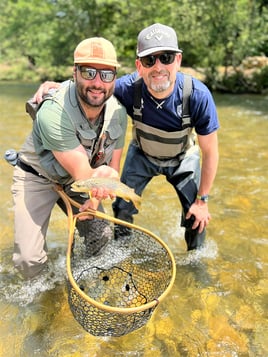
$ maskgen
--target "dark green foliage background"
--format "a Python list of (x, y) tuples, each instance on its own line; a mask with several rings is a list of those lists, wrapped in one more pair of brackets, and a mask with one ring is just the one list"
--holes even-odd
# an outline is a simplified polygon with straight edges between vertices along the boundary
[(243, 59), (249, 56), (268, 56), (268, 0), (197, 0), (163, 1), (153, 0), (149, 2), (138, 0), (26, 0), (2, 0), (0, 4), (0, 63), (12, 66), (17, 63), (17, 69), (13, 69), (16, 79), (23, 78), (23, 68), (32, 69), (39, 80), (65, 77), (66, 66), (71, 66), (73, 62), (73, 50), (82, 39), (94, 36), (102, 36), (112, 41), (117, 50), (118, 57), (123, 66), (121, 71), (133, 70), (134, 65), (137, 35), (142, 28), (155, 22), (159, 22), (174, 27), (178, 35), (179, 45), (183, 52), (183, 66), (205, 69), (208, 81), (212, 87), (215, 71), (218, 66), (231, 66), (235, 68), (240, 65)]

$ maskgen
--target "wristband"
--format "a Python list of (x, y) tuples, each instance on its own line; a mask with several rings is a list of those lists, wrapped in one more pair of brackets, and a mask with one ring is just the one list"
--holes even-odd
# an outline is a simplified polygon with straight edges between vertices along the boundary
[(209, 195), (204, 195), (200, 196), (202, 195), (197, 195), (196, 198), (197, 199), (207, 203), (209, 198)]

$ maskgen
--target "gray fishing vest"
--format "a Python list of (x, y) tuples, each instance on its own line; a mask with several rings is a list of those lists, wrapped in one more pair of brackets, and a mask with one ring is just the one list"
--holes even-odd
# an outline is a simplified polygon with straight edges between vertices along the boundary
[(112, 158), (113, 151), (115, 147), (117, 140), (122, 134), (122, 129), (120, 125), (120, 119), (122, 107), (115, 97), (111, 96), (105, 104), (104, 113), (104, 120), (97, 133), (91, 128), (88, 120), (83, 115), (78, 104), (78, 101), (76, 97), (76, 89), (75, 85), (72, 81), (71, 84), (58, 92), (53, 96), (53, 100), (61, 106), (68, 115), (73, 124), (76, 129), (77, 137), (86, 150), (90, 163), (93, 168), (97, 167), (103, 164), (109, 164)]
[[(76, 132), (76, 134), (80, 142), (86, 150), (91, 167), (95, 168), (101, 165), (110, 163), (115, 146), (118, 139), (123, 133), (120, 123), (123, 113), (125, 116), (125, 110), (115, 97), (113, 96), (109, 98), (105, 105), (103, 125), (99, 127), (98, 132), (95, 132), (90, 126), (89, 122), (84, 116), (80, 109), (76, 95), (76, 88), (74, 83), (70, 81), (70, 85), (62, 88), (53, 95), (46, 98), (43, 100), (52, 100), (61, 106), (72, 122)], [(59, 181), (66, 181), (69, 175), (54, 157), (51, 152), (46, 151), (41, 153), (39, 159), (42, 167), (47, 173), (51, 179)], [(28, 101), (28, 107), (26, 104), (26, 110), (32, 117), (34, 120), (37, 108), (31, 108)]]
[(150, 161), (160, 166), (175, 166), (185, 157), (187, 150), (194, 145), (191, 122), (190, 111), (190, 97), (192, 90), (192, 76), (184, 74), (183, 92), (182, 111), (182, 129), (179, 131), (169, 132), (144, 124), (142, 120), (142, 109), (143, 105), (142, 92), (142, 85), (143, 81), (141, 77), (135, 82), (134, 87), (133, 125), (132, 132), (134, 140), (140, 148), (146, 155)]

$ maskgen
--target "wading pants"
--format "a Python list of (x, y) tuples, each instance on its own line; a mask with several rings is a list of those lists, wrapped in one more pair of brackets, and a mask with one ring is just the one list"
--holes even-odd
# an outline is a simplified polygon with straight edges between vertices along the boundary
[[(21, 273), (26, 278), (31, 278), (38, 274), (46, 266), (47, 256), (46, 235), (51, 214), (53, 207), (57, 203), (66, 214), (66, 208), (64, 203), (59, 197), (58, 193), (53, 188), (55, 184), (46, 179), (25, 171), (18, 167), (14, 168), (12, 191), (14, 206), (14, 221), (15, 229), (13, 261), (14, 265)], [(94, 220), (88, 220), (84, 221), (77, 221), (77, 226), (80, 236), (85, 236)], [(87, 199), (81, 197), (80, 194), (71, 191), (67, 185), (63, 190), (75, 200), (81, 204)], [(78, 213), (77, 209), (73, 208), (74, 213)], [(96, 229), (94, 233), (96, 236)]]
[[(137, 194), (141, 195), (146, 186), (154, 176), (164, 175), (169, 183), (174, 187), (182, 205), (182, 211), (181, 226), (185, 227), (185, 239), (188, 251), (194, 249), (201, 247), (205, 239), (205, 229), (202, 233), (198, 233), (198, 229), (193, 230), (192, 227), (194, 216), (186, 221), (185, 216), (194, 200), (195, 202), (200, 180), (200, 157), (198, 148), (180, 162), (178, 166), (170, 167), (157, 166), (149, 160), (133, 141), (129, 146), (121, 178), (122, 182), (134, 189)], [(133, 223), (133, 215), (138, 213), (138, 211), (131, 202), (127, 202), (121, 198), (117, 198), (113, 205), (113, 209), (115, 217)], [(116, 234), (120, 235), (119, 229)]]

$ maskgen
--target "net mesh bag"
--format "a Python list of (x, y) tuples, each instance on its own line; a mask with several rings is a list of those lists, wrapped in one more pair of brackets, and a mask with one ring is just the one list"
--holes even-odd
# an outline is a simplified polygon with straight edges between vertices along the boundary
[[(70, 203), (77, 204), (71, 199), (66, 197), (65, 192), (59, 192), (67, 206), (69, 225), (69, 241), (67, 255), (67, 274), (68, 300), (73, 316), (86, 331), (95, 336), (121, 336), (131, 332), (141, 327), (147, 323), (156, 307), (165, 297), (171, 289), (175, 279), (176, 269), (175, 262), (172, 254), (164, 242), (152, 233), (140, 227), (117, 219), (100, 212), (91, 210), (75, 215), (71, 213)], [(91, 228), (84, 237), (80, 236), (76, 227), (76, 221), (80, 218), (92, 218), (89, 225)]]

